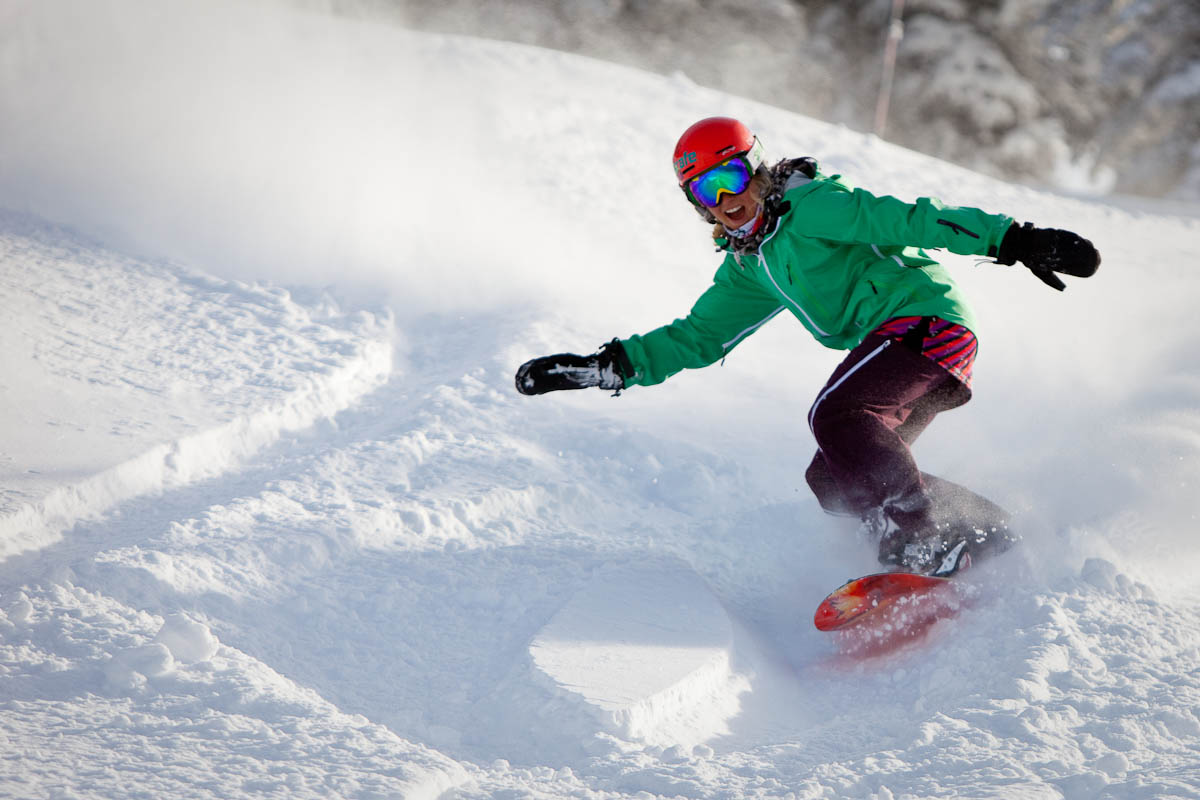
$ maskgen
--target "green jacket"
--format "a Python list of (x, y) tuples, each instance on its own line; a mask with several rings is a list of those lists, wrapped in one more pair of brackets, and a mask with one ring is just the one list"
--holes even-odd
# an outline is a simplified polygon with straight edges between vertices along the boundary
[(702, 368), (723, 358), (744, 339), (784, 309), (792, 313), (819, 342), (832, 349), (852, 349), (885, 320), (900, 316), (936, 316), (974, 329), (973, 314), (945, 269), (920, 248), (943, 248), (962, 255), (994, 255), (1013, 220), (1007, 215), (989, 214), (974, 208), (945, 206), (935, 199), (921, 198), (911, 204), (850, 187), (839, 175), (807, 177), (795, 172), (788, 181), (773, 229), (765, 236), (756, 253), (727, 254), (714, 279), (686, 317), (643, 335), (635, 335), (621, 341), (628, 358), (625, 386), (657, 384), (685, 368)]

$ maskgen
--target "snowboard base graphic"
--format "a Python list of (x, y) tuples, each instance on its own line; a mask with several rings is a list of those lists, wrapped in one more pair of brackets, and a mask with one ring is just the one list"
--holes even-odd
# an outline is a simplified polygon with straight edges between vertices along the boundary
[(813, 622), (818, 630), (833, 633), (838, 651), (850, 655), (868, 655), (881, 653), (918, 638), (938, 621), (953, 616), (962, 605), (965, 598), (964, 586), (952, 579), (905, 572), (890, 572), (868, 575), (848, 582), (827, 596), (816, 609)]

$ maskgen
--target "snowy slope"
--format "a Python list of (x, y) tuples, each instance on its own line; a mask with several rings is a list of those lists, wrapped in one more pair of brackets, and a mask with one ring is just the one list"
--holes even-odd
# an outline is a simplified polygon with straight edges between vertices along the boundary
[(284, 290), (231, 283), (202, 274), (122, 258), (90, 242), (12, 214), (0, 217), (0, 256), (6, 264), (0, 298), (11, 312), (1, 356), (7, 396), (0, 507), (0, 555), (48, 545), (80, 518), (97, 514), (129, 497), (222, 473), (286, 433), (306, 427), (350, 405), (385, 381), (391, 367), (388, 320), (296, 305)]
[[(673, 80), (550, 52), (350, 23), (277, 6), (110, 4), (18, 4), (1, 33), (0, 288), (4, 298), (0, 543), (0, 795), (19, 797), (863, 797), (1191, 798), (1200, 796), (1200, 615), (1194, 496), (1200, 478), (1196, 220), (1066, 198), (994, 181), (844, 130)], [(1027, 545), (973, 579), (972, 603), (916, 647), (857, 663), (840, 658), (809, 618), (824, 592), (874, 565), (869, 547), (810, 500), (801, 475), (812, 448), (802, 415), (839, 355), (822, 349), (780, 317), (718, 366), (614, 399), (599, 391), (521, 398), (510, 382), (522, 359), (649, 329), (684, 312), (717, 266), (704, 232), (673, 186), (666, 158), (678, 129), (710, 112), (746, 117), (776, 155), (814, 153), (827, 170), (908, 200), (927, 193), (1086, 233), (1105, 254), (1101, 274), (1058, 295), (1022, 272), (948, 256), (983, 318), (975, 400), (934, 425), (916, 451), (926, 469), (956, 477), (1017, 511)]]

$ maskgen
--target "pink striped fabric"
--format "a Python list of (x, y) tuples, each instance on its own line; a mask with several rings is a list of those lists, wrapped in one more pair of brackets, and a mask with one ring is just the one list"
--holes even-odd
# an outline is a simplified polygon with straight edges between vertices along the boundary
[[(970, 388), (973, 372), (973, 366), (978, 347), (975, 335), (963, 325), (932, 317), (929, 332), (923, 342), (922, 354), (948, 371), (966, 386)], [(922, 320), (920, 316), (907, 316), (889, 319), (872, 332), (890, 339), (900, 339)]]

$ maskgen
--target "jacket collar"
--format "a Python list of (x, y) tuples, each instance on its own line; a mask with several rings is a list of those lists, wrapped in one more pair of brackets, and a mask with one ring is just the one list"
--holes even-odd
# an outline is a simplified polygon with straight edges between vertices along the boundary
[(766, 239), (773, 234), (780, 221), (790, 210), (790, 204), (782, 198), (794, 176), (812, 179), (816, 176), (816, 161), (809, 157), (782, 160), (771, 168), (772, 181), (770, 190), (763, 201), (762, 222), (754, 233), (742, 238), (727, 236), (717, 241), (720, 247), (731, 252), (740, 265), (742, 255), (755, 254)]

